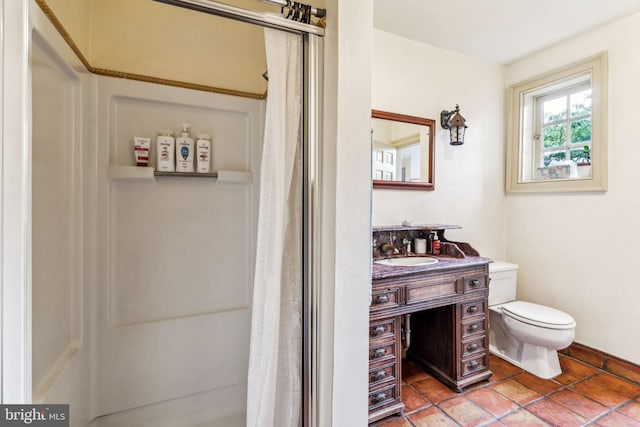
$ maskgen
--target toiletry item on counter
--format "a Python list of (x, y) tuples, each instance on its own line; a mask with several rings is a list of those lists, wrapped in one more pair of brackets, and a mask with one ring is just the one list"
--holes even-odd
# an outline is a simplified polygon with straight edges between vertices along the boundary
[(416, 238), (415, 241), (415, 253), (418, 254), (426, 254), (427, 246), (427, 240), (424, 238)]
[(431, 247), (431, 254), (434, 255), (439, 255), (440, 253), (440, 243), (437, 232), (433, 232), (432, 236)]
[(164, 172), (175, 172), (175, 141), (172, 130), (159, 130), (156, 142), (157, 162), (157, 166), (156, 170)]
[(134, 137), (134, 148), (136, 164), (138, 166), (142, 166), (146, 167), (149, 163), (149, 157), (151, 141), (150, 138), (140, 137)]
[(197, 163), (197, 169), (196, 169), (198, 173), (210, 173), (211, 167), (210, 168), (211, 152), (211, 136), (207, 134), (199, 134), (196, 141)]
[(175, 143), (176, 155), (176, 172), (194, 172), (194, 140), (189, 135), (189, 124), (183, 124), (183, 127), (181, 136), (177, 138)]

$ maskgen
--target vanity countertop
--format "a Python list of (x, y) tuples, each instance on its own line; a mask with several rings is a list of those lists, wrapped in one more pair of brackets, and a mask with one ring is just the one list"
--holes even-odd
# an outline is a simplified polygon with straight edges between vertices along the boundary
[(468, 267), (481, 266), (493, 262), (491, 259), (478, 256), (468, 256), (464, 258), (458, 258), (442, 256), (427, 255), (426, 256), (437, 258), (438, 262), (433, 264), (413, 266), (389, 266), (378, 264), (374, 261), (372, 265), (372, 280), (378, 280), (411, 275), (415, 275), (424, 273), (439, 272), (444, 270)]

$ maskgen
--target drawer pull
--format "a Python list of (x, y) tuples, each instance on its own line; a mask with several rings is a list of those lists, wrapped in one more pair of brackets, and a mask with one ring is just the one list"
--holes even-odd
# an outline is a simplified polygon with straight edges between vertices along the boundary
[(471, 280), (469, 284), (470, 284), (471, 287), (476, 287), (480, 285), (480, 281), (478, 279), (474, 279), (472, 280)]
[(381, 295), (377, 296), (374, 300), (374, 303), (377, 304), (387, 303), (389, 300), (389, 299), (388, 295), (384, 294), (386, 295)]
[(386, 377), (386, 372), (383, 370), (379, 370), (381, 371), (376, 372), (372, 375), (372, 379), (375, 381), (377, 381), (381, 380)]
[(479, 366), (479, 362), (475, 360), (472, 360), (468, 365), (468, 369), (473, 370), (471, 369), (475, 369)]
[(386, 400), (387, 397), (385, 393), (378, 393), (372, 399), (374, 403), (379, 403), (385, 400)]
[(468, 331), (471, 332), (476, 332), (479, 328), (478, 324), (472, 324), (468, 326)]
[(372, 356), (374, 358), (379, 358), (385, 355), (386, 353), (386, 349), (382, 348), (380, 348), (373, 351)]
[(478, 350), (479, 346), (477, 343), (472, 343), (466, 347), (469, 352), (472, 352)]
[(467, 312), (471, 314), (478, 312), (478, 307), (474, 305), (469, 307), (468, 306)]
[(374, 336), (376, 336), (381, 334), (385, 332), (385, 327), (383, 326), (378, 326), (374, 328), (371, 333)]

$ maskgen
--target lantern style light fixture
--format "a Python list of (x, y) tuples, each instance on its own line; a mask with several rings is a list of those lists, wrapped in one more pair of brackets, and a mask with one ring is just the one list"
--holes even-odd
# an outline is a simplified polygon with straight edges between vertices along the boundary
[(449, 111), (443, 110), (441, 113), (441, 125), (443, 129), (449, 129), (450, 133), (450, 145), (462, 145), (464, 142), (465, 131), (467, 127), (465, 118), (460, 113), (458, 104), (456, 104), (455, 110)]

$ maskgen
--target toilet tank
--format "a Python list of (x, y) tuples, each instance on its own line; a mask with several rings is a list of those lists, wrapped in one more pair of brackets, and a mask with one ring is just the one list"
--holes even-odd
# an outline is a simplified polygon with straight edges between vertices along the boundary
[(489, 275), (491, 279), (489, 287), (489, 293), (488, 300), (489, 306), (505, 303), (516, 300), (517, 273), (518, 265), (502, 261), (495, 261), (489, 264)]

